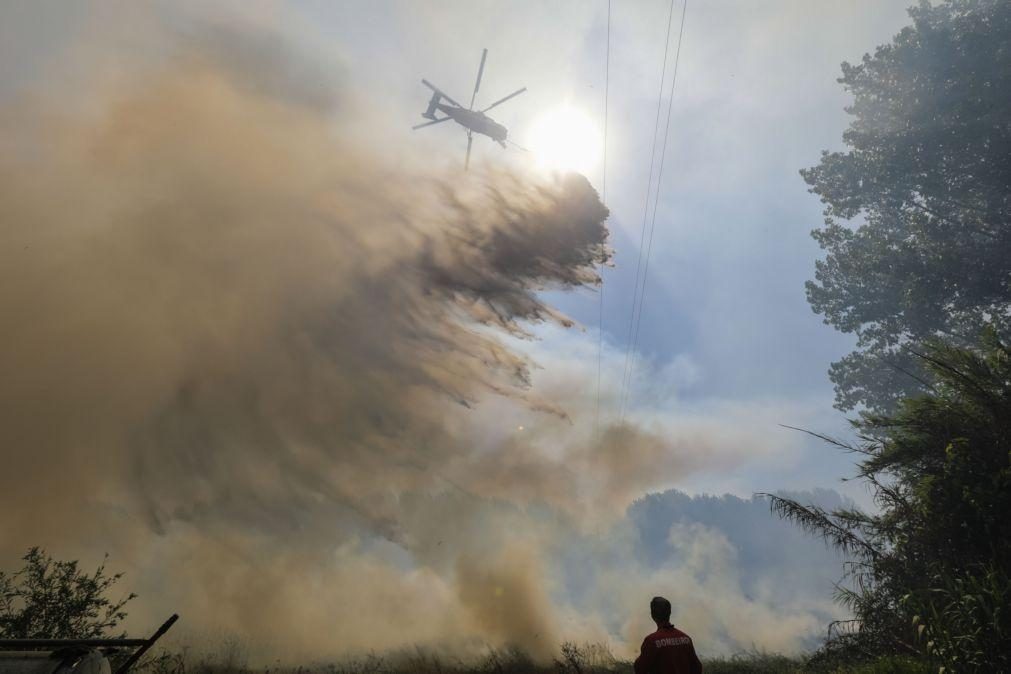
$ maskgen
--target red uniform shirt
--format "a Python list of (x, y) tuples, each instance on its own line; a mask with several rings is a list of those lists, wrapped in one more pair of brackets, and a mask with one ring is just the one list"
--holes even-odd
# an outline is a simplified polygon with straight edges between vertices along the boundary
[(646, 637), (642, 643), (640, 656), (634, 662), (634, 674), (702, 674), (702, 666), (695, 652), (691, 637), (671, 625), (666, 625)]

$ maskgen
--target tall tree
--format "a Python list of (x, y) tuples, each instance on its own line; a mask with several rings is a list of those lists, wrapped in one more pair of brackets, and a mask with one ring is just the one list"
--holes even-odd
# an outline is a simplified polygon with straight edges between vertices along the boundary
[(925, 0), (909, 11), (913, 23), (858, 64), (843, 63), (841, 82), (853, 98), (843, 152), (824, 152), (818, 165), (800, 173), (826, 206), (825, 226), (812, 234), (828, 255), (816, 264), (815, 280), (807, 283), (808, 301), (829, 325), (858, 336), (857, 350), (832, 365), (830, 375), (835, 385), (837, 407), (848, 411), (861, 406), (879, 412), (893, 410), (898, 399), (924, 388), (926, 370), (903, 346), (917, 347), (930, 337), (941, 337), (967, 345), (977, 338), (983, 325), (992, 322), (1006, 335), (1011, 329), (1011, 4), (1005, 0), (948, 0), (933, 7)]

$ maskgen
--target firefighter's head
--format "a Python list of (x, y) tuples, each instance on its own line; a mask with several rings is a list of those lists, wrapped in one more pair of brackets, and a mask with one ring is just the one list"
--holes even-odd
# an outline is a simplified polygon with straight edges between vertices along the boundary
[(669, 624), (671, 613), (671, 603), (665, 598), (657, 596), (650, 601), (650, 608), (651, 616), (658, 625), (664, 625)]

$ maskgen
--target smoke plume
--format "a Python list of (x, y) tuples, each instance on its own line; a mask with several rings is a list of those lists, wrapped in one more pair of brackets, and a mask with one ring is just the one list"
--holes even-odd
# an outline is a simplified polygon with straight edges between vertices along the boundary
[[(5, 430), (2, 525), (10, 548), (44, 539), (61, 548), (96, 541), (114, 547), (135, 546), (129, 557), (147, 556), (152, 546), (180, 564), (164, 582), (201, 587), (211, 615), (264, 616), (264, 632), (281, 615), (305, 615), (318, 600), (304, 582), (326, 550), (353, 543), (355, 532), (377, 534), (409, 550), (420, 545), (403, 530), (400, 500), (405, 493), (441, 488), (439, 468), (469, 449), (468, 438), (455, 435), (445, 420), (489, 394), (524, 397), (530, 364), (503, 344), (499, 335), (522, 335), (526, 323), (563, 319), (538, 300), (537, 289), (593, 284), (594, 266), (605, 258), (605, 210), (587, 181), (579, 176), (538, 180), (506, 171), (425, 173), (378, 163), (368, 148), (333, 121), (354, 103), (308, 95), (317, 82), (275, 78), (251, 43), (216, 30), (213, 42), (188, 47), (70, 107), (39, 93), (5, 109), (0, 130), (0, 221), (4, 222), (1, 287), (0, 426)], [(505, 635), (541, 597), (515, 564), (486, 569), (487, 552), (457, 550), (457, 585), (443, 590), (474, 609), (481, 630)], [(401, 573), (365, 568), (348, 585), (405, 585)], [(508, 606), (491, 614), (476, 588), (497, 582), (509, 588)], [(363, 598), (389, 614), (417, 596)], [(239, 554), (251, 577), (243, 578), (230, 556)], [(262, 555), (257, 546), (287, 548)]]

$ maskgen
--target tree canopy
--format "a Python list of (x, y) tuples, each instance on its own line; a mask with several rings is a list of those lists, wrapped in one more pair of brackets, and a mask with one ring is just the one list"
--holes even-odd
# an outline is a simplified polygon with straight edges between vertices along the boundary
[(840, 586), (840, 598), (854, 611), (856, 629), (840, 633), (829, 645), (867, 655), (908, 652), (934, 658), (958, 671), (1011, 671), (1011, 450), (1011, 350), (990, 330), (979, 348), (969, 349), (931, 341), (924, 352), (914, 355), (934, 380), (930, 393), (901, 402), (895, 415), (871, 415), (858, 422), (861, 444), (851, 445), (832, 441), (861, 456), (857, 477), (870, 483), (879, 511), (873, 514), (850, 508), (831, 511), (772, 496), (773, 508), (853, 555), (849, 582)]
[(924, 390), (929, 372), (903, 346), (917, 347), (931, 337), (944, 337), (962, 345), (972, 343), (984, 325), (992, 323), (1005, 335), (1011, 326), (1011, 5), (1001, 0), (949, 0), (933, 7), (925, 1), (910, 10), (913, 23), (858, 64), (843, 63), (841, 82), (854, 99), (847, 111), (853, 118), (843, 137), (846, 151), (824, 152), (819, 164), (800, 173), (826, 206), (824, 226), (812, 234), (828, 255), (816, 263), (815, 279), (806, 285), (809, 303), (834, 328), (857, 335), (857, 350), (832, 365), (830, 376), (836, 387), (838, 408), (891, 411), (902, 397)]

